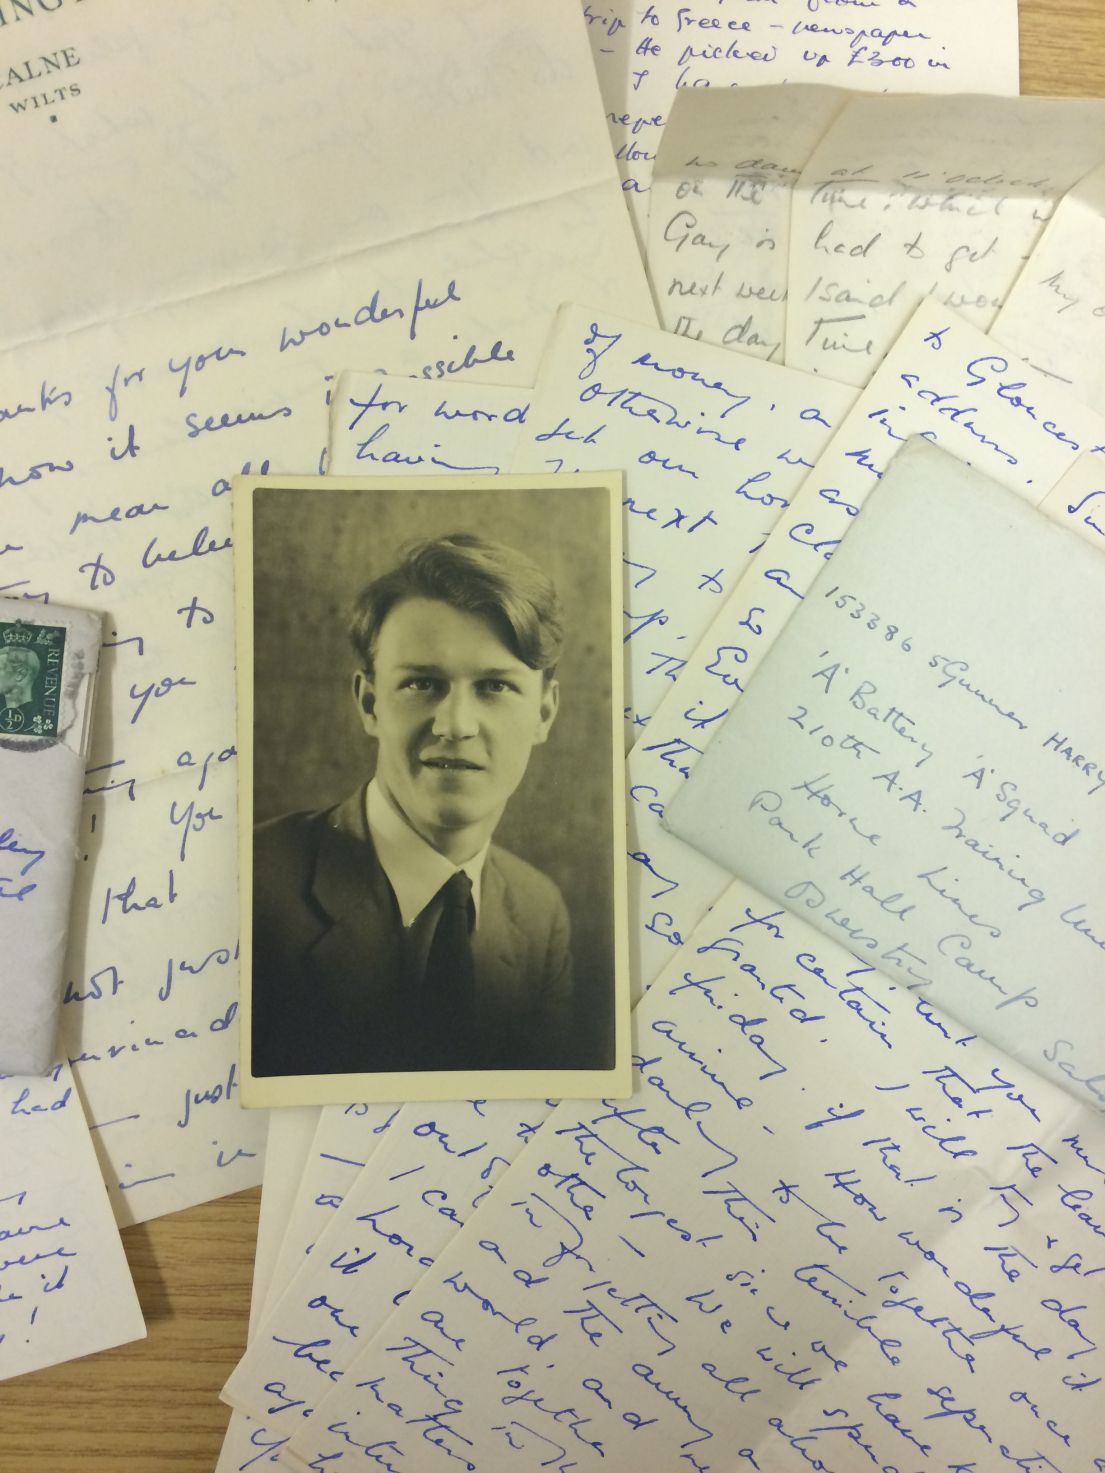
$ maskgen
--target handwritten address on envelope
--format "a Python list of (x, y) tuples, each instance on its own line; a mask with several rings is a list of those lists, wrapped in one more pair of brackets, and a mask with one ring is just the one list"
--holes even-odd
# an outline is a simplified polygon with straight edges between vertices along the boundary
[(673, 830), (846, 944), (863, 960), (1105, 1109), (1103, 956), (1105, 951), (1105, 702), (1084, 632), (1105, 627), (1105, 569), (1099, 551), (925, 441), (916, 439), (901, 451), (830, 564), (820, 574), (667, 815)]
[(684, 782), (817, 575), (839, 547), (897, 451), (911, 435), (923, 435), (1091, 540), (1101, 535), (1084, 521), (1098, 503), (1084, 504), (1085, 485), (1072, 497), (1061, 493), (1069, 475), (1083, 463), (1087, 477), (1105, 463), (1105, 420), (1028, 366), (1013, 362), (976, 328), (929, 299), (923, 303), (793, 499), (638, 740), (628, 762), (632, 846), (649, 875), (629, 892), (637, 913), (631, 932), (642, 980), (648, 982), (726, 886), (726, 871), (662, 827), (666, 807)]

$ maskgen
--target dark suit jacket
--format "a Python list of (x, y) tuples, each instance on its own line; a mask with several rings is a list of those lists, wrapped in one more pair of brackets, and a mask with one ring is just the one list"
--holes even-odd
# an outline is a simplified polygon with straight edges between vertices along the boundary
[(461, 1012), (444, 1017), (420, 1001), (417, 983), (404, 973), (404, 932), (395, 897), (372, 844), (365, 814), (364, 788), (330, 810), (293, 813), (258, 826), (254, 834), (252, 1014), (252, 1069), (258, 1075), (427, 1069), (562, 1067), (573, 1062), (564, 1056), (572, 987), (568, 916), (558, 888), (543, 873), (493, 844), (482, 872), (479, 923), (472, 939), (477, 986)]

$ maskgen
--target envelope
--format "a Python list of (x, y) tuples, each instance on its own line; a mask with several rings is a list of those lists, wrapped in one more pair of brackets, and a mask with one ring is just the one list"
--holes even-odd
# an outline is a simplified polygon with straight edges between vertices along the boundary
[(72, 888), (78, 857), (78, 831), (93, 697), (100, 645), (100, 620), (94, 613), (58, 606), (4, 598), (0, 602), (0, 951), (5, 959), (0, 975), (0, 1073), (43, 1075), (53, 1064)]

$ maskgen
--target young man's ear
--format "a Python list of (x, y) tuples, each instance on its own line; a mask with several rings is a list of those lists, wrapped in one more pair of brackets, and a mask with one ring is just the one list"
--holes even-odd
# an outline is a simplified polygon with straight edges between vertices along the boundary
[(541, 744), (546, 741), (558, 710), (559, 702), (559, 685), (556, 679), (548, 679), (544, 684), (539, 708), (537, 732), (534, 739), (534, 744)]
[(363, 670), (359, 670), (353, 675), (352, 690), (355, 705), (363, 728), (368, 735), (377, 736), (375, 705), (375, 688), (371, 677)]

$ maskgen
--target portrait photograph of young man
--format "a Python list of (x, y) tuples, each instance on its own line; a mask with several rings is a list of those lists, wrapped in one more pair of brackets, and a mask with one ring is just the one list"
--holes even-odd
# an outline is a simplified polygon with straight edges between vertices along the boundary
[(249, 991), (243, 1006), (249, 1103), (293, 1096), (304, 1101), (612, 1093), (628, 1039), (618, 1002), (624, 998), (623, 799), (620, 781), (619, 642), (611, 561), (620, 510), (616, 489), (590, 479), (532, 477), (489, 484), (470, 481), (248, 483), (247, 500), (252, 602), (245, 652), (251, 675), (249, 833), (242, 888), (250, 897)]

